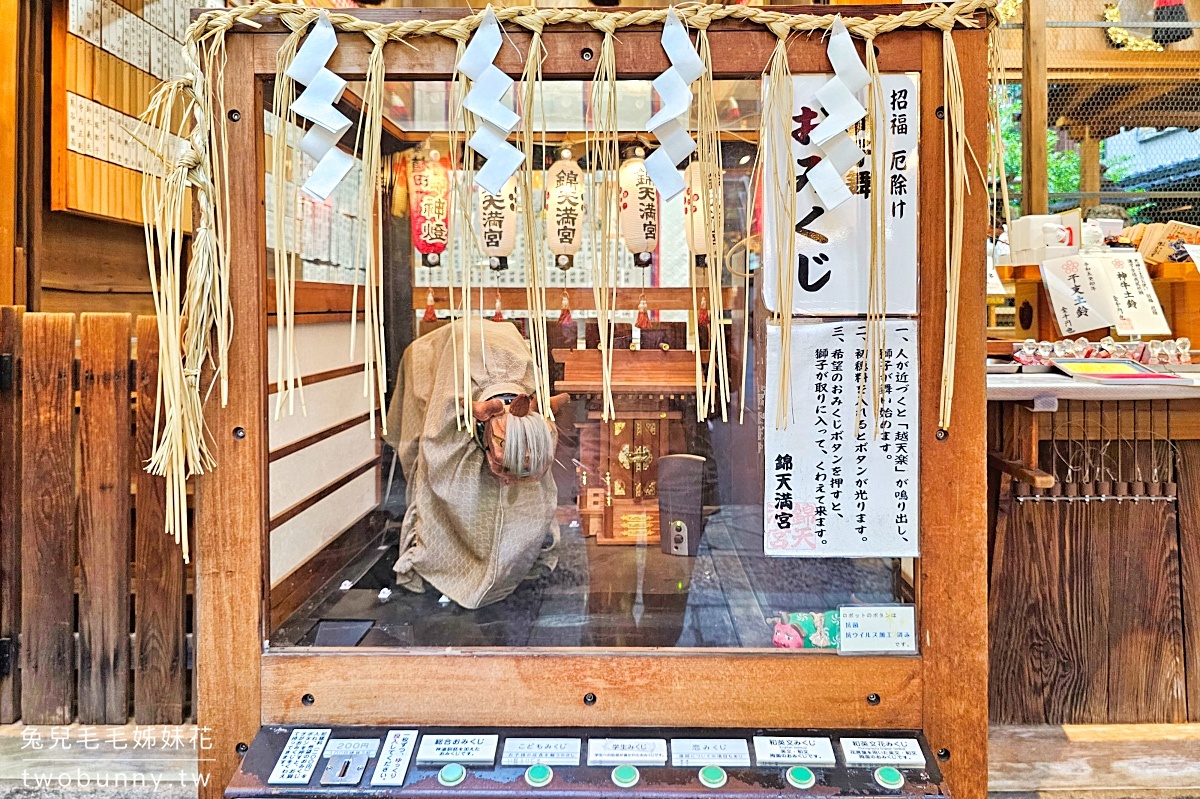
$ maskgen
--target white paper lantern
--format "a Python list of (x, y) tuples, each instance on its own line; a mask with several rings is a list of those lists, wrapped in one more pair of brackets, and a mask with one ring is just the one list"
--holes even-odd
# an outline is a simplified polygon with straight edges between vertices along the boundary
[(653, 264), (653, 252), (657, 246), (659, 226), (659, 208), (657, 191), (645, 167), (644, 159), (640, 155), (621, 164), (618, 175), (620, 190), (620, 231), (627, 248), (633, 253), (635, 266), (648, 267)]
[(584, 173), (572, 158), (569, 150), (564, 150), (561, 158), (552, 165), (547, 174), (547, 226), (548, 246), (554, 256), (554, 264), (564, 271), (573, 266), (573, 257), (581, 248), (584, 211), (583, 193)]
[(508, 269), (508, 257), (514, 250), (517, 212), (517, 189), (516, 176), (508, 179), (501, 189), (500, 193), (494, 195), (483, 189), (479, 189), (479, 232), (482, 250), (489, 259), (489, 266), (492, 270), (499, 271)]
[[(708, 255), (717, 252), (718, 236), (717, 228), (714, 224), (716, 192), (722, 190), (719, 171), (710, 166), (704, 167), (697, 161), (692, 161), (685, 170), (684, 177), (686, 185), (683, 211), (687, 245), (694, 258), (695, 267), (706, 268)], [(707, 196), (704, 186), (707, 178)]]

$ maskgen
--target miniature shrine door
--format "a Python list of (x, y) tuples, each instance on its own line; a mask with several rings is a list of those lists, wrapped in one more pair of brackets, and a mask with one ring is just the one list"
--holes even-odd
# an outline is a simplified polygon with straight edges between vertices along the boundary
[[(286, 28), (272, 20), (259, 28), (235, 24), (228, 34), (224, 89), (229, 151), (231, 293), (234, 322), (227, 407), (210, 400), (207, 415), (217, 469), (198, 480), (196, 521), (198, 720), (213, 736), (213, 774), (202, 795), (216, 798), (260, 725), (403, 724), (477, 725), (765, 727), (784, 726), (923, 730), (955, 797), (982, 799), (986, 795), (987, 693), (984, 377), (984, 254), (985, 192), (972, 166), (965, 221), (953, 420), (948, 435), (939, 435), (937, 420), (947, 291), (943, 140), (943, 31), (923, 28), (901, 29), (876, 38), (880, 72), (920, 74), (919, 318), (920, 469), (920, 554), (916, 569), (919, 656), (797, 656), (789, 651), (698, 649), (325, 649), (269, 646), (268, 516), (267, 260), (264, 214), (264, 84), (273, 77)], [(727, 19), (711, 26), (714, 78), (759, 79), (777, 38), (759, 25)], [(986, 158), (988, 32), (958, 28), (953, 32), (965, 90), (966, 132), (975, 159)], [(544, 80), (591, 80), (603, 35), (582, 25), (546, 26)], [(392, 42), (385, 51), (388, 80), (449, 80), (454, 67), (455, 42), (429, 35), (412, 47)], [(616, 38), (616, 69), (619, 78), (651, 79), (669, 66), (659, 42), (661, 26), (623, 28)], [(791, 73), (831, 73), (822, 34), (792, 34), (789, 45)], [(371, 50), (367, 38), (344, 34), (327, 67), (351, 81), (364, 78)], [(496, 65), (519, 79), (530, 34), (510, 25)], [(460, 17), (460, 10), (385, 9), (354, 12), (376, 21)], [(909, 5), (839, 9), (845, 16), (908, 12)]]

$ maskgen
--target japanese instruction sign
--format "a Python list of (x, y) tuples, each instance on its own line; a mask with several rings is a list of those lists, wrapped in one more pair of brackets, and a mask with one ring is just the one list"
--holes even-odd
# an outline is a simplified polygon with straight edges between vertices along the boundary
[[(885, 191), (886, 234), (887, 314), (915, 314), (917, 299), (917, 254), (919, 82), (915, 74), (882, 74), (885, 137), (884, 185), (873, 186), (870, 162), (873, 145), (867, 137), (865, 119), (852, 129), (852, 138), (868, 156), (845, 175), (852, 198), (830, 210), (823, 207), (806, 174), (821, 160), (822, 152), (810, 139), (810, 134), (825, 117), (814, 94), (829, 80), (827, 75), (793, 76), (793, 128), (790, 142), (796, 177), (795, 263), (780, 265), (780, 247), (775, 241), (775, 215), (780, 212), (778, 192), (769, 189), (777, 183), (764, 176), (764, 302), (770, 311), (778, 308), (776, 271), (784, 266), (794, 275), (793, 313), (812, 315), (861, 315), (867, 312), (871, 249), (871, 192)], [(789, 175), (786, 164), (774, 164), (776, 174)], [(867, 101), (865, 88), (857, 97), (864, 105)]]
[(1140, 254), (1130, 251), (1087, 255), (1076, 255), (1044, 261), (1041, 266), (1041, 275), (1061, 331), (1066, 337), (1103, 327), (1114, 327), (1119, 335), (1169, 335), (1171, 331)]
[(876, 606), (844, 606), (840, 608), (840, 624), (839, 653), (864, 653), (915, 654), (917, 650), (916, 640), (915, 607), (911, 605), (880, 605)]
[[(765, 433), (765, 555), (777, 557), (914, 557), (918, 555), (918, 393), (917, 322), (897, 319), (886, 323), (886, 369), (877, 436), (871, 406), (871, 371), (867, 371), (866, 391), (859, 393), (860, 366), (865, 355), (865, 322), (793, 324), (791, 350), (791, 416), (785, 430), (767, 422)], [(779, 327), (767, 327), (766, 382), (766, 419), (775, 420), (780, 377), (781, 335)]]

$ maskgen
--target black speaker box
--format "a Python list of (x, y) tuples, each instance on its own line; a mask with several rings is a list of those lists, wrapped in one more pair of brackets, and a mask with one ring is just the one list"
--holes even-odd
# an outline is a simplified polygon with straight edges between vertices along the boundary
[(696, 556), (703, 530), (704, 520), (702, 509), (702, 487), (705, 458), (688, 454), (664, 455), (658, 462), (658, 491), (660, 546), (665, 554), (691, 557)]

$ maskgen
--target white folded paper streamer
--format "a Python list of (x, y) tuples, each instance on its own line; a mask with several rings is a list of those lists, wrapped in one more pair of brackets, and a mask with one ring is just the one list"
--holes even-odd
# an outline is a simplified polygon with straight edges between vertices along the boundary
[(693, 46), (685, 27), (671, 7), (664, 23), (661, 43), (672, 66), (653, 80), (652, 84), (661, 101), (661, 109), (647, 122), (647, 130), (652, 132), (660, 142), (660, 147), (645, 160), (645, 168), (664, 200), (672, 198), (685, 188), (685, 182), (676, 165), (696, 151), (697, 145), (679, 119), (689, 112), (693, 100), (690, 85), (704, 73), (704, 65)]
[(477, 117), (476, 131), (467, 145), (486, 159), (485, 165), (476, 173), (474, 182), (493, 195), (500, 194), (506, 182), (524, 162), (524, 153), (507, 141), (507, 136), (515, 129), (520, 120), (520, 116), (503, 104), (502, 99), (515, 81), (495, 66), (493, 62), (502, 44), (501, 30), (493, 9), (489, 4), (476, 31), (464, 50), (457, 69), (473, 81), (471, 88), (464, 100), (463, 106)]
[(866, 109), (854, 95), (870, 83), (869, 74), (859, 57), (851, 37), (840, 16), (834, 23), (826, 51), (836, 74), (816, 92), (816, 98), (828, 116), (810, 133), (810, 139), (823, 153), (822, 159), (806, 173), (810, 185), (825, 208), (834, 209), (853, 196), (842, 177), (846, 172), (866, 156), (846, 131), (866, 116)]
[(337, 45), (336, 32), (323, 9), (286, 72), (287, 76), (307, 87), (292, 104), (291, 111), (313, 123), (300, 142), (301, 150), (318, 163), (301, 188), (308, 195), (319, 201), (326, 200), (353, 166), (354, 158), (336, 146), (338, 142), (351, 126), (351, 120), (335, 108), (346, 87), (346, 81), (324, 67)]

